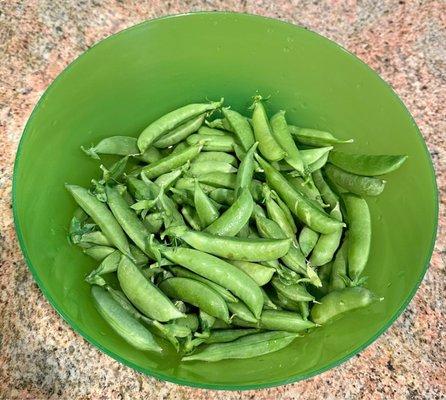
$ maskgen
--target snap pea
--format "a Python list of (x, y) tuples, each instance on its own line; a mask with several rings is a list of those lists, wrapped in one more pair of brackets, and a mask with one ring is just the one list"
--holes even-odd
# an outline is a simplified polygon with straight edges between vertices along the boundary
[(329, 205), (332, 210), (339, 201), (338, 197), (332, 190), (325, 180), (321, 171), (322, 170), (318, 170), (312, 173), (312, 178), (313, 176), (313, 181), (319, 192), (321, 196), (323, 201)]
[(178, 169), (170, 172), (168, 172), (159, 176), (155, 179), (153, 183), (166, 191), (174, 185), (174, 184), (179, 178), (183, 173), (183, 169)]
[(196, 145), (200, 143), (203, 147), (203, 151), (210, 151), (233, 152), (234, 148), (235, 140), (233, 136), (227, 135), (218, 135), (198, 134), (194, 134), (190, 136), (186, 140), (189, 145)]
[(322, 285), (319, 289), (318, 287), (319, 294), (320, 294), (324, 295), (328, 293), (329, 289), (329, 283), (330, 285), (332, 266), (333, 262), (330, 262), (318, 268), (318, 275), (322, 284)]
[(370, 212), (366, 201), (360, 197), (356, 196), (353, 194), (346, 194), (342, 196), (347, 212), (347, 216), (349, 224), (348, 231), (349, 244), (348, 249), (348, 269), (349, 275), (353, 282), (357, 283), (365, 267), (369, 256), (371, 241), (371, 223)]
[(184, 326), (190, 329), (191, 332), (194, 332), (198, 330), (199, 324), (198, 318), (196, 314), (190, 313), (191, 314), (186, 314), (185, 318), (181, 318), (174, 321), (177, 325)]
[(291, 332), (298, 333), (314, 327), (316, 326), (312, 321), (306, 320), (299, 315), (294, 312), (282, 310), (263, 310), (260, 321), (260, 325), (261, 329), (286, 331)]
[(231, 313), (241, 319), (245, 321), (250, 322), (257, 323), (257, 319), (248, 308), (244, 303), (239, 301), (240, 302), (234, 303), (228, 303), (228, 308)]
[(319, 303), (313, 306), (311, 312), (311, 317), (314, 322), (322, 325), (330, 322), (340, 317), (347, 312), (368, 306), (377, 300), (376, 296), (369, 290), (363, 287), (350, 287), (331, 292), (322, 298)]
[(217, 330), (230, 329), (231, 327), (231, 325), (221, 320), (217, 319), (216, 319), (212, 327), (213, 330)]
[(190, 135), (198, 130), (202, 124), (204, 120), (205, 114), (201, 114), (194, 118), (193, 118), (174, 129), (155, 141), (153, 144), (154, 147), (163, 149), (178, 144), (184, 140)]
[(200, 221), (201, 225), (205, 228), (211, 224), (219, 218), (219, 213), (213, 202), (209, 198), (204, 192), (201, 187), (197, 180), (195, 183), (194, 199), (194, 203), (197, 214)]
[(276, 202), (272, 197), (272, 192), (266, 184), (264, 187), (264, 195), (267, 212), (269, 218), (277, 223), (280, 227), (287, 237), (294, 239), (296, 234), (297, 228), (294, 224), (290, 224), (289, 220), (282, 209)]
[(329, 154), (330, 152), (333, 148), (332, 146), (324, 146), (326, 147), (321, 147), (308, 149), (300, 150), (300, 153), (305, 164), (307, 165), (311, 165), (315, 164)]
[[(231, 132), (232, 132), (232, 128), (226, 118), (220, 118), (210, 121), (206, 120), (205, 122), (207, 126), (208, 126), (211, 128), (215, 128), (225, 130)], [(223, 109), (222, 107), (222, 111), (223, 113)]]
[(251, 126), (246, 117), (243, 116), (237, 112), (226, 107), (222, 108), (222, 112), (225, 118), (231, 129), (230, 130), (235, 133), (235, 134), (245, 151), (247, 151), (253, 146), (255, 141), (253, 132)]
[(194, 162), (205, 162), (209, 161), (216, 162), (222, 162), (227, 163), (235, 167), (237, 167), (238, 163), (237, 159), (231, 154), (223, 152), (215, 151), (207, 151), (199, 154), (194, 160)]
[(337, 252), (334, 260), (332, 264), (331, 275), (329, 286), (329, 291), (337, 290), (345, 288), (347, 285), (348, 280), (347, 275), (347, 266), (348, 244), (348, 240), (344, 238), (344, 242)]
[(96, 284), (101, 286), (105, 285), (105, 282), (101, 275), (113, 272), (117, 270), (119, 262), (120, 262), (121, 254), (117, 249), (103, 259), (99, 266), (95, 270), (91, 271), (89, 275), (85, 279), (85, 281), (91, 284)]
[(181, 210), (181, 212), (183, 216), (192, 229), (197, 230), (199, 230), (198, 231), (202, 229), (201, 223), (198, 215), (196, 211), (193, 207), (186, 205), (184, 205)]
[(197, 116), (219, 108), (223, 104), (223, 99), (218, 102), (212, 102), (205, 104), (190, 104), (177, 109), (166, 114), (153, 122), (144, 129), (139, 136), (137, 142), (139, 149), (143, 152), (152, 145), (152, 143), (165, 134), (176, 128), (180, 125)]
[(115, 332), (131, 345), (142, 351), (148, 351), (161, 352), (162, 350), (156, 342), (151, 333), (140, 323), (134, 318), (114, 300), (106, 290), (98, 286), (92, 286), (91, 293), (96, 307), (98, 311)]
[(297, 232), (297, 227), (291, 212), (289, 208), (277, 194), (276, 192), (272, 191), (272, 197), (278, 205), (287, 219), (288, 223), (292, 228), (293, 232)]
[(303, 301), (313, 301), (314, 297), (307, 291), (303, 285), (299, 284), (295, 284), (287, 285), (282, 282), (279, 277), (274, 277), (271, 282), (274, 288), (280, 293), (284, 296), (296, 302)]
[(188, 190), (173, 188), (171, 188), (170, 191), (172, 194), (172, 200), (178, 205), (187, 205), (195, 208), (194, 197), (194, 193), (191, 192), (193, 191)]
[(330, 163), (348, 172), (359, 175), (372, 176), (382, 175), (397, 170), (406, 160), (408, 156), (398, 155), (377, 155), (355, 154), (351, 154), (338, 151), (333, 151), (329, 157)]
[(78, 239), (78, 243), (74, 242), (77, 244), (80, 243), (88, 243), (105, 246), (110, 246), (111, 244), (107, 237), (100, 231), (91, 231), (93, 232), (88, 232), (81, 235)]
[(264, 300), (264, 309), (274, 309), (274, 310), (278, 309), (277, 305), (271, 300), (268, 294), (265, 290), (266, 289), (261, 288), (262, 293)]
[[(308, 226), (304, 226), (301, 231), (299, 235), (299, 239), (298, 240), (300, 248), (305, 258), (306, 257), (312, 252), (312, 251), (316, 244), (318, 240), (320, 235), (319, 233), (314, 231), (310, 228)], [(338, 232), (338, 229), (337, 231), (334, 232)]]
[(147, 264), (149, 260), (147, 256), (137, 247), (132, 244), (130, 244), (130, 253), (132, 254), (133, 258), (133, 262), (138, 266), (143, 266)]
[(143, 223), (149, 233), (158, 233), (161, 229), (163, 225), (164, 218), (163, 213), (157, 212), (153, 213), (151, 213), (147, 214), (144, 218)]
[(267, 267), (260, 264), (246, 261), (232, 260), (231, 263), (243, 271), (247, 274), (260, 286), (267, 284), (271, 279), (275, 271), (273, 268)]
[(224, 136), (228, 135), (228, 132), (226, 132), (223, 130), (206, 126), (202, 126), (198, 131), (198, 134), (203, 135), (220, 136)]
[(234, 189), (236, 184), (236, 174), (231, 173), (217, 172), (211, 172), (198, 176), (197, 178), (200, 183), (208, 185), (215, 187), (220, 187), (225, 188)]
[(258, 144), (256, 141), (251, 147), (246, 154), (245, 158), (241, 162), (236, 177), (235, 187), (234, 189), (235, 197), (237, 197), (242, 189), (247, 188), (249, 189), (251, 184), (254, 171), (254, 154), (256, 150)]
[(315, 162), (307, 166), (310, 173), (312, 173), (317, 170), (322, 169), (320, 168), (324, 167), (328, 160), (328, 153), (327, 153)]
[(321, 196), (310, 175), (305, 182), (300, 176), (293, 176), (288, 174), (284, 176), (288, 182), (296, 191), (301, 193), (308, 201), (318, 209), (323, 210), (325, 205), (322, 200)]
[[(189, 178), (179, 178), (175, 185), (175, 189), (182, 191), (194, 191), (195, 187), (195, 178), (191, 178), (187, 177)], [(198, 179), (200, 183), (200, 185), (202, 189), (205, 193), (209, 193), (214, 190), (216, 189), (216, 187), (203, 183)]]
[(299, 302), (298, 305), (299, 305), (300, 313), (301, 315), (304, 320), (308, 320), (308, 318), (310, 314), (309, 302)]
[(272, 332), (261, 333), (245, 336), (228, 343), (220, 343), (212, 344), (200, 352), (182, 358), (182, 361), (191, 361), (195, 360), (210, 361), (218, 361), (231, 358), (240, 359), (255, 357), (277, 351), (289, 345), (297, 336), (297, 334), (285, 332)]
[(319, 147), (322, 146), (349, 143), (353, 142), (353, 139), (345, 140), (338, 139), (328, 132), (312, 129), (306, 128), (302, 128), (291, 125), (289, 125), (290, 132), (295, 138), (299, 142), (306, 145)]
[[(188, 147), (189, 147), (186, 142), (181, 142), (177, 144), (168, 155), (172, 155), (177, 154), (184, 150)], [(167, 150), (166, 148), (165, 150)]]
[(250, 230), (249, 221), (248, 221), (237, 234), (236, 236), (242, 238), (248, 238), (250, 233)]
[(241, 337), (249, 335), (259, 331), (256, 329), (251, 329), (233, 329), (213, 331), (210, 333), (209, 337), (205, 339), (205, 344), (220, 343), (224, 343), (231, 342)]
[(234, 191), (230, 189), (222, 188), (216, 188), (210, 192), (209, 195), (212, 199), (218, 203), (231, 206), (234, 202)]
[(88, 255), (89, 256), (98, 261), (101, 261), (114, 252), (116, 250), (112, 247), (95, 245), (95, 246), (88, 247), (83, 249), (84, 254)]
[(199, 162), (195, 162), (191, 163), (190, 168), (188, 172), (194, 177), (202, 175), (213, 172), (232, 173), (237, 172), (237, 168), (225, 162), (215, 161), (201, 161)]
[(261, 96), (256, 96), (254, 100), (253, 107), (252, 123), (254, 132), (255, 140), (259, 143), (258, 147), (261, 154), (269, 161), (277, 161), (285, 158), (287, 154), (276, 141), (272, 129), (268, 120)]
[(205, 284), (195, 280), (181, 277), (174, 277), (162, 281), (159, 287), (169, 297), (182, 300), (187, 303), (194, 305), (213, 317), (221, 319), (224, 321), (229, 322), (229, 313), (228, 308), (223, 298), (216, 292)]

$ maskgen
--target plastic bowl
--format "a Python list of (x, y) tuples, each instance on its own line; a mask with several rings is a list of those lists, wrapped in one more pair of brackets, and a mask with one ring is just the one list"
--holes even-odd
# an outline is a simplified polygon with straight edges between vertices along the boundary
[[(68, 323), (91, 343), (117, 360), (148, 375), (185, 385), (219, 389), (252, 389), (289, 383), (313, 376), (341, 363), (373, 342), (402, 312), (414, 294), (427, 268), (435, 240), (438, 204), (434, 172), (426, 146), (413, 120), (403, 104), (387, 84), (365, 64), (336, 44), (312, 32), (290, 24), (256, 16), (230, 13), (199, 13), (163, 18), (146, 22), (109, 37), (82, 55), (65, 70), (46, 91), (33, 112), (21, 140), (15, 164), (13, 192), (14, 216), (19, 241), (29, 267), (45, 296)], [(349, 151), (410, 155), (402, 169), (389, 175), (387, 187), (381, 197), (368, 199), (373, 220), (373, 237), (370, 260), (364, 274), (368, 276), (367, 286), (385, 299), (365, 310), (354, 312), (330, 325), (315, 330), (281, 351), (253, 359), (206, 363), (202, 362), (180, 363), (177, 355), (166, 346), (166, 354), (159, 356), (135, 350), (112, 331), (94, 309), (84, 277), (96, 264), (67, 241), (66, 232), (75, 204), (64, 188), (64, 182), (88, 185), (91, 178), (98, 175), (98, 163), (82, 154), (79, 146), (91, 144), (108, 135), (136, 135), (156, 117), (186, 103), (224, 97), (227, 103), (245, 113), (255, 91), (271, 96), (269, 103), (271, 113), (283, 107), (290, 122), (298, 125), (328, 130), (343, 138), (355, 138), (354, 144), (342, 147)]]

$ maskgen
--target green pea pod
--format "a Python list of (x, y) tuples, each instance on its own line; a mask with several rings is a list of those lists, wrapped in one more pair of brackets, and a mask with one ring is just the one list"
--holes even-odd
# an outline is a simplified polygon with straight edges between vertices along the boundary
[(116, 250), (112, 247), (95, 245), (95, 246), (88, 247), (83, 249), (84, 254), (88, 255), (89, 256), (98, 261), (102, 261)]
[[(205, 122), (208, 127), (213, 128), (225, 130), (231, 132), (232, 132), (232, 128), (227, 119), (225, 118), (220, 119), (219, 117), (219, 119), (215, 119), (212, 121), (210, 121), (206, 120)], [(223, 108), (222, 111), (223, 113)]]
[(300, 176), (293, 176), (288, 174), (284, 176), (288, 182), (295, 190), (303, 195), (313, 205), (322, 211), (325, 205), (320, 194), (310, 175), (305, 182)]
[(198, 130), (202, 124), (204, 120), (205, 114), (201, 114), (196, 117), (191, 119), (180, 125), (157, 140), (153, 144), (154, 147), (163, 149), (178, 144), (184, 140), (190, 135)]
[(337, 252), (334, 260), (332, 264), (331, 275), (329, 286), (329, 291), (337, 290), (345, 288), (347, 285), (348, 280), (347, 273), (347, 267), (348, 245), (348, 240), (344, 238), (344, 242)]
[(329, 205), (332, 210), (339, 201), (338, 197), (333, 191), (327, 183), (324, 178), (321, 170), (316, 170), (312, 175), (314, 183), (320, 193), (323, 201)]
[(228, 303), (228, 308), (231, 313), (235, 316), (245, 321), (250, 322), (257, 323), (257, 319), (248, 308), (245, 304), (239, 301), (240, 302), (234, 303)]
[(163, 225), (164, 217), (163, 218), (163, 213), (157, 212), (156, 213), (152, 213), (148, 214), (144, 217), (143, 223), (149, 233), (153, 234), (154, 233), (158, 233), (161, 229)]
[(198, 318), (196, 314), (186, 314), (185, 318), (181, 318), (177, 320), (175, 320), (175, 324), (189, 328), (191, 332), (194, 332), (198, 330), (199, 326)]
[(351, 154), (338, 151), (333, 151), (329, 157), (329, 162), (343, 170), (354, 174), (368, 176), (374, 176), (386, 174), (396, 170), (406, 161), (407, 156), (399, 155), (377, 155), (355, 154)]
[(148, 351), (161, 352), (162, 350), (156, 342), (150, 332), (139, 322), (115, 301), (106, 290), (98, 286), (92, 286), (91, 293), (96, 307), (98, 311), (111, 327), (114, 331), (131, 345), (136, 348), (143, 351)]
[(352, 193), (362, 196), (376, 196), (382, 193), (385, 186), (385, 181), (377, 178), (357, 175), (345, 171), (331, 164), (327, 164), (325, 167), (325, 172), (331, 181)]
[(292, 230), (296, 233), (297, 231), (297, 227), (291, 212), (289, 208), (277, 194), (276, 192), (272, 191), (271, 193), (272, 197), (278, 205), (282, 211), (285, 216), (286, 219)]
[(230, 262), (243, 271), (247, 274), (260, 286), (267, 284), (271, 279), (275, 271), (273, 268), (267, 267), (260, 264), (246, 261), (234, 260)]
[(199, 154), (194, 160), (194, 162), (205, 162), (209, 161), (214, 162), (220, 162), (227, 163), (235, 167), (237, 167), (238, 163), (237, 158), (235, 157), (231, 154), (223, 152), (215, 151), (207, 151)]
[[(192, 229), (197, 230), (201, 230), (202, 228), (200, 220), (198, 215), (196, 211), (193, 207), (186, 205), (184, 205), (181, 210), (181, 212), (183, 216)], [(179, 229), (182, 226), (178, 226)]]
[(223, 130), (206, 126), (202, 126), (198, 131), (198, 134), (202, 135), (219, 136), (224, 136), (228, 135), (228, 132), (226, 132)]
[(291, 300), (298, 302), (301, 301), (313, 301), (314, 297), (307, 291), (303, 285), (299, 284), (295, 284), (287, 285), (282, 282), (278, 277), (274, 277), (271, 282), (274, 288), (280, 293)]
[(187, 148), (188, 147), (187, 142), (181, 142), (177, 144), (170, 153), (169, 155), (172, 155), (177, 154), (181, 152)]
[(292, 226), (289, 221), (289, 220), (280, 206), (276, 202), (272, 197), (272, 191), (265, 184), (264, 189), (265, 204), (267, 211), (268, 217), (279, 225), (281, 229), (288, 238), (294, 239), (296, 234), (297, 228), (294, 224)]
[(147, 256), (137, 247), (132, 244), (130, 244), (130, 251), (133, 257), (134, 261), (134, 263), (138, 266), (142, 266), (147, 265), (147, 264), (149, 260)]
[(269, 122), (267, 116), (262, 100), (261, 96), (256, 96), (254, 100), (253, 107), (252, 123), (254, 131), (255, 140), (259, 143), (258, 147), (261, 154), (269, 161), (278, 161), (286, 157), (287, 154), (277, 142), (273, 134), (273, 132)]
[(218, 102), (212, 102), (205, 104), (190, 104), (177, 109), (166, 114), (153, 122), (143, 130), (138, 139), (137, 144), (142, 153), (153, 144), (156, 140), (189, 120), (207, 112), (212, 111), (220, 107), (223, 103), (223, 99)]
[(333, 262), (330, 262), (318, 268), (318, 275), (322, 284), (322, 286), (318, 288), (319, 294), (318, 292), (319, 296), (320, 294), (324, 295), (328, 293), (329, 289), (329, 283), (330, 285), (332, 266)]
[(85, 281), (91, 284), (97, 284), (102, 286), (106, 283), (101, 276), (101, 275), (113, 272), (117, 270), (121, 256), (121, 254), (117, 249), (110, 254), (104, 258), (100, 265), (88, 275), (85, 279)]
[(369, 256), (371, 241), (371, 221), (370, 212), (366, 201), (360, 197), (350, 194), (346, 194), (342, 196), (346, 208), (349, 225), (348, 232), (349, 243), (348, 248), (348, 269), (349, 275), (353, 282), (357, 283), (366, 265)]
[(300, 313), (302, 317), (304, 320), (308, 320), (308, 318), (310, 314), (309, 302), (300, 302), (298, 303), (299, 305)]
[[(175, 188), (171, 188), (170, 191), (172, 194), (173, 192), (172, 199), (176, 204), (181, 205), (187, 205), (195, 208), (194, 195), (190, 190), (179, 189)], [(203, 192), (203, 188), (202, 190), (200, 184), (200, 188)]]
[(228, 343), (220, 343), (212, 344), (200, 352), (182, 358), (182, 361), (188, 361), (199, 360), (212, 362), (227, 359), (242, 359), (255, 357), (277, 351), (289, 345), (297, 336), (297, 334), (285, 332), (273, 332), (261, 333), (245, 336)]
[(328, 132), (307, 128), (302, 128), (291, 125), (289, 125), (290, 132), (295, 138), (299, 142), (306, 145), (319, 147), (323, 146), (349, 143), (353, 142), (353, 139), (345, 140), (338, 139)]
[(146, 278), (144, 276), (134, 263), (124, 256), (122, 257), (118, 267), (118, 279), (123, 291), (132, 303), (142, 312), (148, 317), (162, 322), (184, 317), (184, 314), (177, 309), (165, 294), (164, 294)]
[(228, 308), (223, 298), (215, 291), (206, 285), (198, 281), (191, 279), (179, 277), (175, 277), (162, 281), (159, 287), (166, 295), (172, 298), (179, 299), (195, 306), (212, 316), (223, 320), (229, 323), (229, 315)]
[(203, 151), (210, 151), (233, 152), (234, 150), (235, 140), (233, 136), (227, 135), (218, 135), (198, 134), (194, 134), (190, 136), (186, 140), (189, 145), (196, 145), (200, 143), (203, 145)]
[(310, 173), (312, 173), (317, 170), (322, 169), (320, 168), (324, 167), (328, 160), (328, 153), (327, 153), (314, 163), (308, 165), (308, 169)]
[(217, 172), (211, 172), (199, 176), (197, 178), (200, 183), (208, 185), (215, 187), (219, 187), (231, 189), (234, 189), (236, 184), (236, 174), (231, 173)]
[(213, 202), (209, 198), (204, 192), (201, 187), (197, 180), (195, 183), (194, 199), (194, 203), (196, 211), (202, 227), (207, 227), (219, 218), (219, 213)]
[(220, 204), (222, 204), (230, 206), (234, 203), (234, 191), (230, 189), (222, 188), (215, 188), (214, 190), (210, 191), (209, 196), (215, 201)]
[(93, 232), (88, 232), (81, 235), (75, 243), (77, 244), (80, 243), (89, 243), (97, 245), (106, 246), (110, 246), (112, 245), (106, 236), (100, 231), (91, 231)]
[(256, 317), (260, 315), (263, 305), (263, 297), (259, 287), (250, 277), (236, 267), (216, 257), (197, 250), (178, 247), (173, 249), (158, 245), (159, 250), (167, 259), (188, 269), (220, 285), (229, 290), (246, 304)]
[(98, 154), (117, 155), (121, 156), (136, 155), (141, 153), (138, 147), (136, 142), (136, 138), (127, 136), (112, 136), (103, 139), (96, 145), (86, 149), (82, 145), (81, 148), (86, 154), (95, 159), (99, 159)]
[(328, 155), (333, 148), (332, 146), (324, 146), (326, 147), (322, 147), (300, 150), (300, 153), (305, 164), (308, 165), (314, 164), (318, 162), (321, 158), (323, 158)]
[(253, 132), (251, 126), (246, 117), (243, 116), (237, 112), (226, 107), (222, 108), (222, 112), (225, 118), (230, 127), (232, 132), (234, 132), (245, 151), (247, 151), (253, 146), (255, 141)]
[(165, 191), (166, 191), (174, 185), (174, 184), (179, 178), (183, 173), (183, 169), (177, 169), (159, 176), (155, 179), (154, 184)]
[(298, 333), (317, 326), (313, 322), (306, 320), (299, 315), (294, 312), (289, 311), (277, 310), (263, 310), (260, 321), (260, 326), (262, 329), (273, 330), (278, 330), (291, 332)]
[(245, 158), (242, 161), (238, 170), (236, 177), (236, 181), (234, 191), (236, 198), (239, 194), (243, 189), (247, 188), (249, 189), (251, 184), (254, 171), (255, 162), (254, 159), (254, 154), (258, 145), (258, 141), (251, 146), (251, 147), (246, 154)]
[(262, 288), (261, 288), (264, 300), (264, 309), (271, 309), (275, 310), (278, 309), (277, 305), (273, 302), (266, 291)]
[(199, 176), (213, 172), (230, 173), (234, 173), (238, 170), (232, 165), (225, 162), (215, 161), (202, 161), (198, 162), (192, 162), (188, 172), (194, 177)]
[(344, 314), (351, 311), (368, 306), (377, 300), (376, 296), (369, 290), (363, 287), (350, 287), (331, 292), (322, 298), (319, 303), (314, 305), (311, 310), (311, 317), (314, 322), (321, 325), (328, 323), (340, 317)]
[[(304, 226), (301, 231), (299, 235), (299, 240), (298, 238), (300, 248), (304, 256), (305, 257), (306, 257), (311, 253), (317, 242), (319, 238), (319, 233), (314, 231), (310, 228), (306, 226)], [(342, 228), (340, 228), (341, 230), (342, 232)], [(337, 231), (334, 232), (338, 232), (338, 229)]]
[(233, 329), (213, 331), (210, 333), (209, 337), (205, 339), (205, 344), (220, 343), (224, 343), (231, 342), (241, 337), (256, 333), (258, 333), (258, 329), (251, 329)]

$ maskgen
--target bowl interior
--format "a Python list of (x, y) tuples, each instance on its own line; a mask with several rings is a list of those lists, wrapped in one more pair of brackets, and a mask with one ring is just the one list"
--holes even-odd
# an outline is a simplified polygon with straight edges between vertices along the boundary
[[(113, 357), (147, 374), (184, 384), (218, 388), (249, 388), (275, 385), (311, 376), (341, 362), (371, 343), (399, 314), (413, 295), (427, 267), (435, 238), (437, 211), (436, 188), (431, 162), (424, 143), (415, 124), (402, 103), (387, 85), (367, 66), (335, 44), (307, 30), (274, 20), (247, 15), (220, 13), (203, 13), (153, 20), (119, 33), (98, 44), (68, 67), (49, 88), (32, 114), (19, 148), (14, 175), (14, 209), (17, 231), (27, 262), (46, 297), (66, 320), (87, 339)], [(331, 131), (342, 138), (355, 138), (354, 144), (342, 147), (347, 151), (373, 153), (406, 154), (410, 157), (401, 169), (389, 175), (386, 189), (379, 198), (368, 198), (373, 222), (373, 239), (370, 259), (365, 272), (368, 277), (367, 286), (385, 299), (365, 310), (355, 312), (298, 340), (284, 350), (254, 359), (221, 361), (217, 363), (180, 363), (175, 353), (167, 350), (163, 357), (137, 351), (114, 334), (94, 309), (84, 277), (96, 264), (67, 241), (66, 232), (75, 204), (63, 187), (65, 182), (87, 185), (98, 173), (98, 163), (85, 156), (79, 149), (109, 135), (137, 135), (151, 120), (185, 103), (223, 98), (234, 108), (247, 114), (251, 96), (257, 92), (270, 96), (269, 112), (286, 109), (288, 120), (297, 125)]]

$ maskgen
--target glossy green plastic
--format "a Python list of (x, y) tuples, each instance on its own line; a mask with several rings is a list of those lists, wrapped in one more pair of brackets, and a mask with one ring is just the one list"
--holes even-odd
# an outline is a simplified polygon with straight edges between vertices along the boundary
[[(263, 17), (231, 13), (199, 13), (164, 18), (145, 22), (102, 41), (72, 63), (52, 84), (37, 105), (27, 125), (19, 147), (14, 173), (13, 194), (14, 215), (18, 238), (29, 267), (46, 297), (67, 322), (90, 342), (115, 359), (143, 373), (180, 384), (219, 389), (251, 389), (284, 384), (311, 377), (343, 362), (374, 341), (402, 312), (414, 294), (428, 266), (436, 234), (437, 214), (437, 192), (434, 173), (426, 146), (414, 121), (400, 100), (386, 83), (366, 65), (336, 44), (306, 29)], [(97, 264), (68, 243), (65, 233), (76, 205), (64, 187), (65, 182), (86, 186), (92, 177), (98, 176), (98, 162), (87, 157), (80, 149), (111, 135), (137, 136), (155, 118), (184, 104), (222, 98), (235, 110), (250, 115), (247, 109), (256, 91), (270, 98), (266, 104), (270, 115), (285, 108), (289, 123), (329, 131), (341, 139), (355, 138), (348, 151), (375, 154), (408, 154), (408, 159), (402, 167), (387, 176), (387, 187), (381, 196), (368, 200), (371, 211), (373, 232), (371, 254), (364, 273), (368, 277), (367, 286), (385, 300), (349, 314), (327, 326), (320, 327), (281, 350), (252, 359), (181, 363), (179, 355), (166, 343), (161, 354), (142, 352), (131, 347), (111, 329), (94, 308), (89, 286), (83, 279)]]

